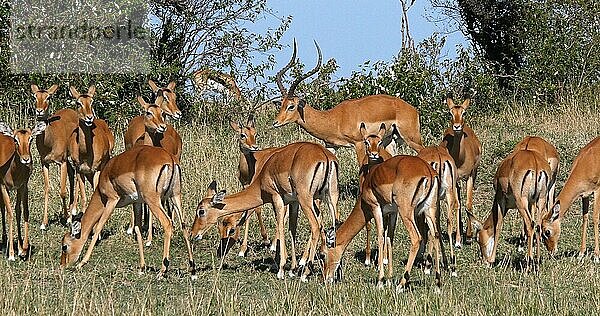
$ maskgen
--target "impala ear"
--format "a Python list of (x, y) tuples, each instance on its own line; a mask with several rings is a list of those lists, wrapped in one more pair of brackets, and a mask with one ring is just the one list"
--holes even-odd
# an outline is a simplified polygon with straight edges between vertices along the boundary
[(383, 137), (384, 137), (387, 130), (386, 127), (385, 123), (381, 123), (379, 131), (378, 136), (383, 139)]
[(35, 84), (32, 84), (31, 87), (32, 93), (35, 93), (39, 91), (39, 87)]
[(249, 114), (246, 125), (246, 127), (251, 128), (255, 128), (255, 120), (253, 115), (251, 114)]
[(162, 94), (158, 96), (157, 97), (155, 100), (154, 104), (155, 104), (159, 107), (161, 107), (164, 101), (164, 97), (162, 95)]
[(14, 138), (14, 134), (12, 129), (9, 125), (4, 122), (1, 122), (0, 120), (0, 134), (1, 134)]
[(96, 89), (95, 85), (93, 85), (89, 87), (88, 90), (87, 94), (91, 97), (93, 97), (95, 95)]
[(70, 92), (72, 96), (76, 99), (78, 99), (80, 95), (80, 94), (74, 86), (70, 86)]
[(241, 131), (241, 127), (240, 124), (232, 120), (230, 120), (230, 125), (234, 131), (239, 133)]
[(449, 93), (446, 97), (446, 105), (447, 105), (449, 109), (451, 109), (455, 107), (455, 103), (453, 101), (451, 93), (450, 95)]
[(81, 238), (81, 221), (83, 214), (84, 213), (80, 212), (72, 218), (71, 229), (71, 236), (72, 238), (77, 239)]
[(38, 121), (32, 131), (32, 136), (37, 136), (43, 133), (45, 130), (47, 126), (47, 123), (43, 121)]
[(142, 96), (138, 96), (137, 99), (137, 100), (142, 107), (146, 110), (148, 109), (149, 105), (150, 104), (146, 103)]
[(365, 124), (366, 123), (362, 122), (361, 121), (359, 129), (361, 134), (364, 139), (366, 139), (368, 135)]
[(171, 81), (167, 86), (167, 90), (168, 89), (172, 91), (174, 91), (176, 85), (175, 81)]
[(206, 196), (207, 197), (211, 197), (216, 195), (217, 193), (217, 183), (214, 179), (209, 185), (208, 190)]
[(159, 88), (153, 80), (148, 80), (148, 83), (151, 88), (151, 90), (156, 94), (159, 89)]
[[(47, 93), (51, 95), (55, 93), (59, 87), (57, 84), (55, 84), (51, 86), (47, 91)], [(33, 91), (33, 88), (32, 89)]]

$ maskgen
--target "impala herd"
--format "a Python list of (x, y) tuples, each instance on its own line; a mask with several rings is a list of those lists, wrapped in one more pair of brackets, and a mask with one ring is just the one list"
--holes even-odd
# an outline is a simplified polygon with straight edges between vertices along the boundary
[[(294, 41), (292, 59), (275, 77), (282, 96), (273, 126), (277, 127), (294, 122), (326, 145), (300, 141), (281, 147), (260, 149), (256, 142), (257, 130), (252, 116), (244, 123), (233, 121), (229, 123), (240, 141), (239, 178), (244, 190), (229, 196), (213, 182), (196, 208), (194, 222), (188, 230), (182, 206), (181, 171), (182, 140), (176, 129), (165, 120), (182, 118), (176, 103), (175, 82), (161, 89), (152, 80), (148, 82), (156, 97), (151, 104), (138, 96), (143, 115), (132, 118), (124, 135), (125, 152), (110, 158), (116, 141), (106, 122), (96, 116), (93, 106), (96, 89), (92, 86), (82, 94), (73, 85), (69, 89), (78, 109), (62, 109), (50, 114), (49, 99), (60, 87), (54, 84), (46, 90), (32, 84), (37, 122), (33, 128), (15, 130), (0, 122), (0, 187), (2, 195), (3, 233), (9, 260), (15, 260), (13, 218), (16, 214), (18, 256), (27, 257), (29, 253), (29, 231), (28, 182), (32, 169), (31, 144), (34, 140), (41, 159), (44, 184), (44, 213), (40, 229), (47, 230), (50, 181), (49, 165), (54, 162), (60, 166), (60, 195), (62, 203), (62, 220), (72, 226), (62, 239), (61, 266), (77, 263), (79, 268), (88, 262), (104, 226), (116, 207), (134, 204), (129, 233), (135, 234), (140, 254), (140, 272), (145, 271), (144, 248), (152, 243), (152, 219), (156, 217), (164, 230), (163, 258), (159, 277), (168, 270), (170, 245), (175, 225), (179, 226), (186, 244), (192, 278), (197, 278), (191, 240), (198, 240), (217, 223), (221, 240), (217, 253), (223, 257), (239, 237), (241, 225), (245, 227), (239, 255), (244, 256), (247, 252), (249, 220), (253, 212), (258, 219), (263, 243), (276, 251), (277, 277), (284, 279), (287, 256), (285, 223), (289, 222), (291, 261), (290, 276), (298, 272), (304, 282), (318, 260), (322, 258), (324, 279), (329, 282), (341, 276), (343, 254), (349, 243), (364, 227), (367, 231), (365, 265), (371, 265), (370, 220), (375, 222), (377, 241), (377, 285), (384, 286), (384, 273), (390, 281), (393, 275), (392, 252), (396, 222), (399, 218), (408, 232), (410, 244), (405, 270), (398, 284), (399, 291), (408, 287), (412, 267), (422, 251), (427, 274), (432, 264), (435, 268), (436, 289), (441, 286), (442, 266), (457, 276), (455, 249), (476, 238), (484, 263), (494, 264), (504, 218), (510, 208), (517, 209), (523, 220), (523, 236), (527, 244), (526, 267), (535, 269), (540, 262), (542, 242), (551, 254), (556, 253), (563, 218), (576, 198), (583, 197), (583, 220), (581, 256), (585, 251), (590, 194), (600, 194), (600, 138), (595, 139), (580, 151), (563, 188), (555, 199), (554, 194), (559, 157), (555, 147), (542, 138), (531, 136), (524, 138), (501, 163), (493, 179), (495, 193), (490, 214), (482, 223), (473, 215), (473, 194), (482, 148), (475, 132), (465, 122), (464, 116), (471, 102), (470, 96), (457, 106), (449, 96), (446, 101), (452, 120), (439, 145), (424, 147), (420, 135), (419, 115), (416, 109), (401, 99), (386, 95), (376, 95), (342, 102), (330, 110), (320, 112), (294, 93), (298, 85), (319, 70), (322, 58), (317, 44), (318, 60), (315, 68), (300, 76), (286, 90), (281, 79), (296, 61), (296, 45)], [(359, 170), (359, 190), (355, 205), (348, 217), (342, 221), (337, 208), (339, 163), (334, 154), (338, 147), (355, 147)], [(310, 235), (300, 260), (296, 256), (298, 217), (301, 209), (309, 224)], [(230, 76), (211, 71), (195, 73), (196, 82), (211, 79), (228, 85), (240, 99), (239, 90)], [(277, 218), (273, 241), (269, 239), (260, 208), (267, 203), (272, 205)], [(600, 199), (594, 199), (593, 217), (595, 246), (593, 260), (600, 261), (599, 233)], [(445, 200), (450, 256), (446, 258), (441, 235), (440, 200)], [(417, 152), (416, 156), (396, 155), (397, 145), (404, 143)], [(16, 211), (12, 209), (9, 192), (14, 189), (17, 193)], [(94, 189), (89, 202), (85, 195), (85, 179)], [(461, 198), (460, 181), (466, 179), (466, 199)], [(84, 257), (79, 260), (83, 247), (91, 234), (92, 238)], [(142, 236), (143, 222), (149, 223), (145, 246)], [(463, 225), (461, 206), (466, 205), (466, 229)], [(6, 233), (5, 213), (8, 220), (8, 237)]]

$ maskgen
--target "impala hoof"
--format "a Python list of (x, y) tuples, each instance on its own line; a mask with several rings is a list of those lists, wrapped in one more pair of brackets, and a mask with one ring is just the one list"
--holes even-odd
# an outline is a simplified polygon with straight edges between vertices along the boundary
[(308, 281), (307, 276), (305, 275), (303, 275), (300, 277), (300, 281), (304, 283), (307, 283)]
[(270, 249), (271, 252), (275, 252), (276, 250), (276, 245), (275, 244), (271, 244)]
[(371, 263), (370, 259), (366, 259), (364, 262), (365, 267), (366, 266), (370, 266), (371, 264)]
[(377, 282), (377, 289), (382, 290), (384, 289), (384, 282), (381, 280)]
[(424, 274), (426, 275), (430, 275), (431, 273), (431, 269), (429, 268), (424, 268)]
[(295, 277), (296, 277), (296, 275), (291, 269), (288, 273), (288, 276), (292, 278)]
[(388, 260), (389, 259), (385, 258), (382, 260), (384, 265), (388, 265)]
[(451, 277), (458, 277), (458, 275), (456, 271), (452, 271), (451, 273)]
[(8, 259), (8, 261), (16, 261), (16, 259), (14, 255), (13, 256), (9, 256)]
[(518, 252), (523, 253), (525, 249), (524, 248), (523, 246), (518, 246), (517, 249)]
[(460, 242), (456, 242), (454, 246), (456, 249), (461, 249), (462, 247), (462, 243)]
[(285, 274), (283, 270), (279, 270), (281, 271), (278, 271), (277, 276), (278, 279), (283, 280), (285, 276)]
[(593, 261), (595, 263), (600, 263), (600, 257), (596, 256), (594, 256)]
[(198, 276), (196, 274), (192, 274), (194, 275), (191, 275), (191, 280), (196, 281), (194, 280), (198, 280)]
[(47, 229), (47, 225), (43, 224), (40, 225), (40, 230), (45, 231)]
[(131, 227), (127, 228), (126, 233), (126, 234), (131, 235), (133, 234), (133, 229), (134, 228)]
[(240, 251), (238, 254), (239, 257), (245, 257), (245, 251)]
[(147, 241), (145, 244), (146, 247), (150, 247), (152, 245), (152, 241)]
[(304, 267), (306, 264), (306, 259), (302, 258), (301, 259), (298, 264), (300, 267)]

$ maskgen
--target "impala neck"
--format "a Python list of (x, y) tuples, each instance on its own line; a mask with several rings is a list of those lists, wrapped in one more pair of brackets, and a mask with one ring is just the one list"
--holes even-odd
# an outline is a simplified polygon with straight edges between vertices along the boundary
[(340, 255), (343, 253), (350, 242), (366, 224), (366, 220), (365, 213), (360, 205), (362, 204), (360, 195), (352, 211), (348, 217), (341, 225), (336, 231), (336, 242), (335, 249), (338, 250)]
[(104, 213), (105, 205), (102, 203), (100, 195), (99, 190), (95, 190), (89, 202), (85, 212), (81, 220), (81, 235), (80, 240), (87, 240), (92, 231), (93, 228), (99, 220), (102, 214)]
[(449, 153), (453, 159), (457, 162), (460, 155), (461, 143), (464, 137), (464, 131), (459, 133), (454, 132), (452, 141), (452, 145), (450, 150)]
[(338, 125), (335, 116), (330, 115), (329, 111), (321, 111), (314, 108), (307, 104), (305, 105), (301, 111), (300, 119), (297, 121), (300, 126), (310, 134), (315, 137), (322, 140), (326, 140), (331, 137), (331, 131), (336, 129), (334, 127)]
[(247, 211), (263, 205), (265, 203), (261, 195), (260, 183), (255, 183), (249, 186), (245, 189), (237, 193), (227, 196), (222, 200), (225, 205), (222, 209), (217, 212), (217, 218), (227, 216), (236, 213)]
[(570, 182), (571, 178), (569, 178), (560, 192), (557, 197), (555, 203), (560, 203), (560, 209), (558, 219), (562, 220), (575, 200), (583, 193), (587, 190), (581, 188), (575, 181), (571, 181)]

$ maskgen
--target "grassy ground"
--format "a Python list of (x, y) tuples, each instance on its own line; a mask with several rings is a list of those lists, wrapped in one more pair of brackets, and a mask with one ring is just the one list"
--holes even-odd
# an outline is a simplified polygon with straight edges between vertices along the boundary
[[(505, 225), (498, 251), (499, 266), (488, 268), (481, 263), (477, 245), (467, 246), (457, 251), (458, 278), (450, 278), (446, 271), (443, 275), (443, 290), (441, 295), (433, 292), (433, 278), (416, 268), (411, 275), (412, 291), (397, 294), (393, 286), (378, 291), (374, 285), (376, 271), (363, 265), (364, 233), (358, 235), (345, 254), (344, 281), (332, 286), (323, 286), (319, 268), (307, 284), (289, 276), (282, 282), (270, 270), (273, 254), (258, 245), (259, 235), (255, 225), (251, 233), (251, 249), (247, 258), (235, 257), (235, 250), (222, 262), (214, 256), (218, 239), (215, 229), (205, 240), (195, 243), (195, 255), (200, 271), (198, 281), (190, 281), (182, 236), (176, 234), (171, 250), (171, 268), (166, 279), (157, 281), (155, 272), (137, 275), (138, 256), (135, 241), (124, 232), (129, 219), (129, 209), (117, 210), (107, 225), (106, 237), (95, 250), (89, 264), (80, 271), (59, 269), (60, 239), (67, 229), (55, 223), (45, 234), (39, 230), (42, 205), (42, 186), (40, 169), (37, 165), (30, 183), (30, 197), (33, 253), (29, 261), (8, 262), (0, 259), (0, 313), (4, 315), (19, 314), (174, 314), (181, 315), (204, 314), (272, 314), (276, 315), (335, 314), (349, 315), (402, 314), (487, 315), (557, 314), (586, 314), (600, 309), (600, 266), (592, 263), (589, 257), (579, 260), (574, 257), (580, 241), (580, 203), (576, 203), (565, 221), (558, 256), (553, 259), (544, 254), (545, 259), (538, 273), (525, 273), (518, 267), (522, 256), (512, 242), (523, 225), (515, 210), (511, 212)], [(572, 104), (548, 113), (538, 113), (533, 105), (523, 108), (514, 107), (492, 117), (468, 117), (483, 143), (483, 157), (475, 194), (475, 213), (482, 219), (490, 211), (492, 193), (491, 180), (499, 162), (524, 135), (539, 135), (556, 144), (561, 157), (558, 189), (562, 187), (572, 161), (582, 146), (600, 134), (600, 116), (594, 102), (578, 109)], [(191, 223), (195, 207), (211, 179), (217, 179), (220, 187), (234, 193), (240, 189), (236, 176), (238, 153), (236, 138), (228, 127), (193, 125), (179, 126), (184, 142), (184, 205), (187, 221)], [(342, 165), (340, 210), (343, 218), (351, 211), (357, 183), (353, 149), (337, 151)], [(312, 140), (294, 124), (276, 131), (269, 127), (273, 113), (259, 117), (259, 144), (264, 147), (284, 144), (301, 139)], [(409, 245), (404, 227), (399, 225), (394, 252), (396, 277), (400, 275)], [(162, 240), (160, 234), (152, 246), (146, 249), (147, 263), (156, 269), (160, 268)], [(54, 194), (50, 208), (56, 213), (61, 209), (57, 189), (57, 167), (52, 167)], [(272, 237), (274, 216), (269, 207), (265, 212)], [(122, 138), (119, 133), (116, 154), (122, 150)], [(424, 135), (429, 144), (440, 136)], [(307, 231), (302, 230), (300, 240), (307, 240)], [(307, 228), (306, 220), (301, 216), (300, 227)]]

